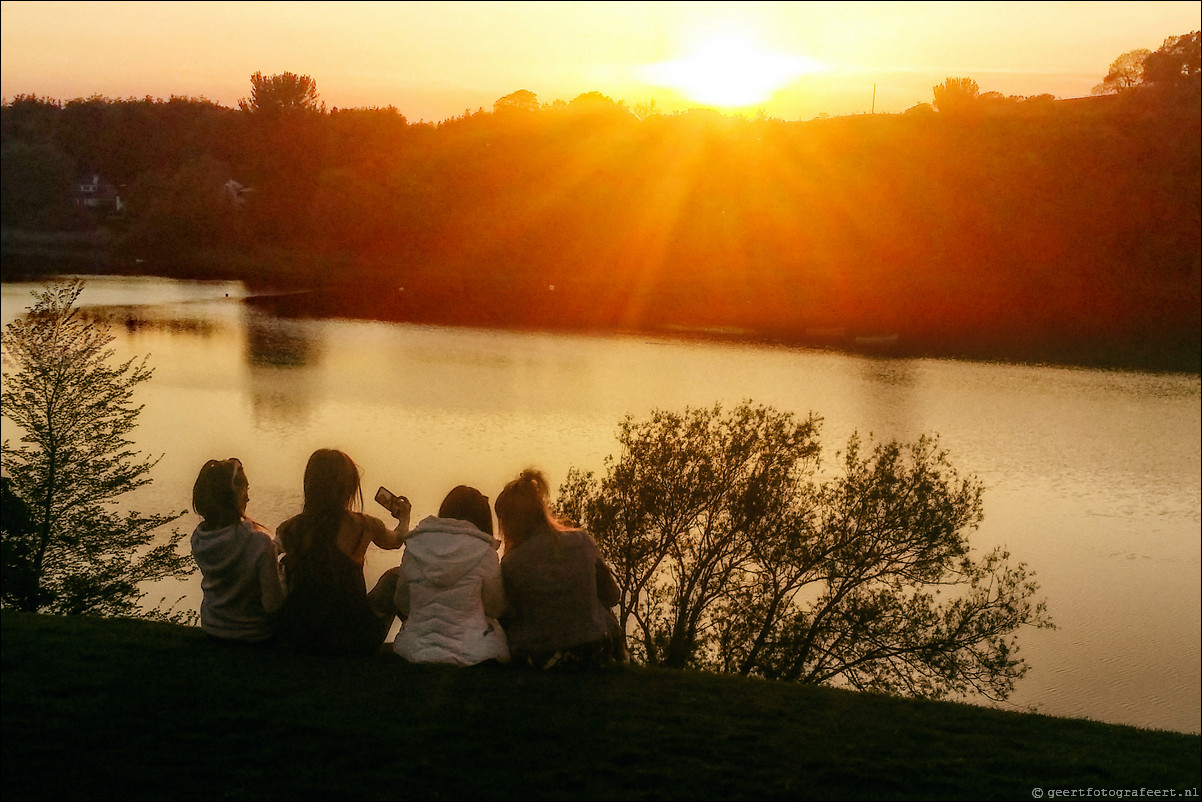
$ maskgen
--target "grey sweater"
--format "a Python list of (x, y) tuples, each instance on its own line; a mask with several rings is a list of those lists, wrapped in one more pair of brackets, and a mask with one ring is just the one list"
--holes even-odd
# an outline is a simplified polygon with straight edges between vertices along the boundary
[(557, 650), (601, 640), (612, 634), (613, 619), (608, 610), (619, 602), (619, 590), (591, 535), (581, 529), (560, 533), (542, 532), (532, 536), (504, 556), (501, 565), (509, 612), (503, 620), (511, 651), (515, 656), (525, 653)]
[(253, 642), (265, 640), (275, 634), (275, 612), (281, 607), (285, 595), (280, 576), (277, 545), (267, 531), (244, 517), (238, 524), (212, 530), (199, 526), (191, 536), (192, 553), (202, 573), (201, 627), (208, 634), (231, 640)]

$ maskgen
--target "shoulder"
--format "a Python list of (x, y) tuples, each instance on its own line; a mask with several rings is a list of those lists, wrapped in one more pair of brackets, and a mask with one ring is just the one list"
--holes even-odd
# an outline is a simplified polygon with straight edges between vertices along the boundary
[(368, 548), (373, 542), (382, 547), (390, 547), (385, 545), (386, 540), (389, 530), (382, 520), (374, 516), (351, 511), (347, 520), (350, 524), (349, 535), (345, 527), (340, 535), (344, 548), (352, 549), (348, 555), (361, 562)]
[(238, 529), (243, 537), (256, 544), (257, 547), (264, 549), (275, 547), (275, 536), (265, 527), (257, 522), (244, 517), (238, 525)]
[(354, 525), (364, 530), (372, 532), (383, 530), (387, 530), (387, 527), (380, 518), (362, 512), (349, 511), (349, 516)]
[(274, 534), (266, 527), (254, 520), (247, 518), (243, 518), (241, 522), (242, 527), (256, 535), (265, 537), (270, 540)]
[(560, 535), (564, 540), (576, 546), (594, 550), (597, 548), (595, 540), (590, 533), (583, 529), (571, 529), (561, 532)]

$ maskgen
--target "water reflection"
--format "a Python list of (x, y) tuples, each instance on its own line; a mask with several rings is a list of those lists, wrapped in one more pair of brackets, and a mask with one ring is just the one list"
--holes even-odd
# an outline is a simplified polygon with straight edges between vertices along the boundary
[(311, 418), (324, 349), (321, 339), (321, 330), (303, 321), (272, 317), (250, 306), (243, 308), (242, 322), (244, 347), (241, 355), (247, 371), (247, 388), (255, 421), (260, 428), (271, 429), (305, 426)]
[(216, 326), (213, 322), (205, 319), (192, 319), (180, 316), (176, 310), (153, 306), (112, 306), (108, 307), (91, 307), (80, 310), (79, 318), (90, 324), (101, 324), (121, 328), (128, 334), (143, 332), (156, 331), (203, 336), (209, 335), (215, 332)]
[(321, 356), (320, 344), (315, 335), (316, 330), (301, 322), (267, 317), (249, 307), (245, 307), (243, 317), (246, 347), (245, 352), (247, 365), (251, 368), (297, 368), (315, 365)]
[(857, 358), (860, 369), (860, 387), (857, 394), (864, 412), (861, 419), (876, 422), (876, 429), (860, 434), (895, 433), (892, 437), (909, 439), (921, 433), (921, 424), (916, 408), (919, 386), (919, 372), (917, 360), (900, 360), (877, 356)]

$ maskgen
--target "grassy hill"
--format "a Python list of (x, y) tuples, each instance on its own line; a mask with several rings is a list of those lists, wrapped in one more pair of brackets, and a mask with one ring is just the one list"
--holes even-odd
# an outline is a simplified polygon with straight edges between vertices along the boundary
[(944, 703), (909, 700), (693, 672), (677, 672), (632, 666), (592, 674), (544, 675), (509, 669), (412, 666), (388, 654), (367, 660), (306, 657), (270, 650), (241, 650), (210, 643), (199, 629), (142, 621), (36, 616), (5, 611), (2, 616), (3, 798), (16, 799), (682, 799), (1033, 799), (1033, 791), (1137, 789), (1197, 794), (1201, 772), (1199, 736)]

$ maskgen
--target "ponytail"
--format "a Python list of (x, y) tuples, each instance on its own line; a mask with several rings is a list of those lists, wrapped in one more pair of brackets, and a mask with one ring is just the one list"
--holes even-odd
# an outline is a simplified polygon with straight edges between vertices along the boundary
[(494, 506), (502, 538), (507, 551), (515, 548), (531, 536), (541, 531), (545, 531), (556, 534), (564, 529), (563, 525), (551, 511), (549, 497), (549, 485), (544, 474), (536, 469), (529, 468), (522, 471), (518, 478), (508, 483), (498, 496)]

